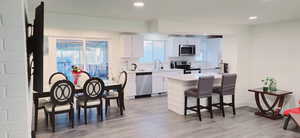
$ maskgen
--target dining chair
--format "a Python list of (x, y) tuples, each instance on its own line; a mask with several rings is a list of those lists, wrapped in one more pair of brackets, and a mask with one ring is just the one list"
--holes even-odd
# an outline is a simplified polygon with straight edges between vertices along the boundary
[(92, 78), (90, 74), (88, 72), (84, 71), (82, 71), (78, 80), (77, 85), (82, 88), (83, 88), (84, 85), (86, 81), (90, 79), (91, 78)]
[[(212, 104), (214, 105), (212, 106), (219, 108), (221, 110), (223, 118), (225, 115), (224, 106), (231, 106), (233, 110), (233, 114), (235, 115), (236, 114), (235, 109), (235, 88), (236, 84), (237, 74), (233, 73), (231, 74), (223, 74), (222, 77), (222, 82), (220, 87), (216, 87), (214, 88), (213, 93), (215, 93), (219, 95), (219, 103)], [(226, 95), (231, 95), (232, 97), (232, 102), (230, 103), (225, 103), (224, 100), (224, 96), (228, 96)]]
[[(56, 72), (52, 74), (49, 79), (48, 82), (49, 87), (50, 87), (58, 81), (63, 80), (68, 80), (67, 76), (63, 73), (61, 72)], [(48, 97), (44, 97), (46, 98), (40, 98), (39, 104), (41, 104), (41, 106), (42, 106), (51, 100), (50, 99), (49, 97)]]
[(53, 73), (50, 77), (48, 81), (49, 86), (53, 85), (54, 83), (60, 80), (68, 80), (67, 76), (63, 73), (61, 72), (57, 72)]
[[(83, 88), (86, 81), (92, 78), (88, 72), (84, 71), (82, 71), (79, 78), (78, 77), (77, 85), (74, 87), (82, 89)], [(83, 92), (79, 94), (76, 94), (75, 96), (77, 100), (80, 96), (83, 96)]]
[(55, 132), (55, 115), (57, 114), (68, 113), (69, 115), (69, 120), (71, 123), (72, 128), (74, 128), (74, 115), (73, 100), (75, 89), (73, 83), (68, 80), (60, 80), (53, 84), (50, 91), (50, 102), (46, 104), (44, 109), (46, 114), (46, 124), (48, 127), (48, 116), (50, 116), (50, 120), (52, 127), (52, 131)]
[[(187, 114), (187, 110), (189, 110), (197, 112), (200, 122), (201, 120), (201, 114), (200, 110), (202, 109), (206, 109), (209, 110), (210, 114), (210, 117), (213, 118), (212, 107), (212, 94), (213, 88), (214, 76), (206, 76), (204, 77), (200, 77), (198, 81), (198, 87), (196, 88), (191, 88), (184, 91), (185, 98), (184, 107), (184, 113), (185, 117)], [(188, 107), (187, 105), (188, 101), (188, 97), (193, 97), (197, 99), (197, 105), (195, 106)], [(200, 99), (202, 98), (207, 98), (208, 104), (207, 106), (200, 105)]]
[[(121, 108), (120, 106), (120, 98), (124, 98), (119, 96), (121, 96), (118, 91), (112, 90), (110, 91), (105, 92), (104, 96), (105, 102), (105, 112), (107, 115), (108, 108), (110, 105), (110, 100), (116, 100), (118, 107), (123, 109), (124, 110), (125, 110), (125, 106), (123, 103)], [(122, 88), (121, 88), (123, 91), (127, 83), (127, 73), (126, 71), (122, 71), (120, 74), (118, 80), (116, 81), (122, 85)]]
[[(63, 73), (61, 72), (57, 72), (53, 73), (50, 77), (48, 81), (49, 87), (50, 87), (58, 81), (63, 80), (68, 80), (67, 76)], [(44, 109), (46, 104), (50, 102), (50, 97), (45, 97), (43, 98), (39, 98), (38, 107), (37, 109), (39, 110)], [(45, 116), (47, 115), (45, 111)]]
[(97, 108), (97, 113), (98, 117), (100, 114), (101, 122), (103, 119), (103, 115), (102, 111), (103, 109), (102, 98), (104, 90), (104, 83), (101, 79), (97, 78), (91, 78), (85, 82), (83, 89), (83, 96), (78, 97), (76, 105), (78, 113), (78, 119), (80, 119), (80, 112), (82, 107), (84, 110), (84, 116), (85, 124), (87, 124), (87, 108)]

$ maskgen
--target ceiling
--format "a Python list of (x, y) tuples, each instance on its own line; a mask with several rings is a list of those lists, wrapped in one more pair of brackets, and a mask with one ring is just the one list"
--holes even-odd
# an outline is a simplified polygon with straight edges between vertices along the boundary
[[(147, 21), (148, 20), (158, 19), (180, 21), (187, 21), (203, 23), (228, 24), (257, 24), (283, 21), (290, 20), (300, 19), (300, 0), (143, 0), (146, 6), (142, 8), (137, 8), (133, 6), (133, 0), (45, 0), (46, 12), (49, 12), (65, 14), (70, 14), (94, 17), (104, 17), (124, 19), (141, 20)], [(29, 0), (29, 9), (33, 9), (39, 2), (38, 0)], [(248, 20), (248, 16), (258, 16), (258, 20)]]

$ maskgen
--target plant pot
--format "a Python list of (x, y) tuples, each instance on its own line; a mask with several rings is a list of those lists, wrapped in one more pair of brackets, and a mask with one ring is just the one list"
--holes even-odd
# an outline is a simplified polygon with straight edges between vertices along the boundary
[(266, 92), (268, 91), (268, 87), (263, 87), (263, 91)]

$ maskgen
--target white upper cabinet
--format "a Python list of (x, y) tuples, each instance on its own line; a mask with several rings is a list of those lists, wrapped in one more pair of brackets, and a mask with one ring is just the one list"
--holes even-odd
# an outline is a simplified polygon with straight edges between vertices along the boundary
[(121, 35), (120, 40), (121, 38), (121, 44), (123, 48), (123, 56), (121, 57), (132, 58), (136, 58), (143, 57), (144, 49), (144, 41), (143, 36), (139, 35)]
[(143, 57), (144, 55), (144, 40), (143, 36), (139, 35), (133, 35), (132, 38), (132, 44), (133, 42), (132, 47), (132, 57), (137, 57), (135, 58)]

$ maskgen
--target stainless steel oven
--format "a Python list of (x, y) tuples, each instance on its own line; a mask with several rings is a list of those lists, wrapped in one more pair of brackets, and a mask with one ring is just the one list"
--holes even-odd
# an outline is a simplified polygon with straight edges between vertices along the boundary
[(196, 51), (195, 53), (195, 45), (179, 45), (179, 56), (191, 56), (195, 55)]

